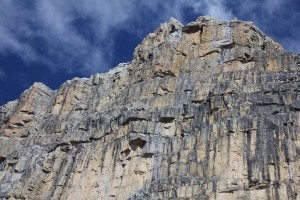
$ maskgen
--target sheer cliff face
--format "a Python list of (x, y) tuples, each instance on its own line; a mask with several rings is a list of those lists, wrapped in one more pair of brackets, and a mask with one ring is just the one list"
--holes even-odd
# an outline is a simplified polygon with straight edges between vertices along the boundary
[(82, 79), (76, 78), (65, 83), (58, 90), (53, 91), (41, 83), (36, 83), (22, 94), (19, 100), (8, 103), (0, 108), (0, 198), (17, 199), (295, 199), (299, 199), (300, 183), (300, 92), (300, 55), (285, 52), (280, 45), (268, 37), (252, 24), (236, 20), (222, 21), (202, 16), (198, 20), (185, 26), (173, 19), (162, 25), (153, 33), (149, 34), (135, 50), (132, 62), (120, 65), (105, 74), (98, 74)]

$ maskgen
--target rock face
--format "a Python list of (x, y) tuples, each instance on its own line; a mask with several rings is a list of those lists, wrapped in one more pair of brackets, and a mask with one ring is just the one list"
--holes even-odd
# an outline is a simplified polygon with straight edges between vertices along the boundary
[(132, 62), (122, 64), (105, 74), (98, 74), (82, 79), (76, 78), (67, 82), (55, 91), (40, 83), (36, 83), (22, 94), (19, 100), (8, 103), (0, 108), (0, 199), (159, 199), (300, 199), (300, 54), (286, 53), (281, 46), (268, 37), (251, 23), (236, 20), (222, 21), (207, 17), (199, 17), (196, 21), (184, 26), (174, 19), (161, 25), (154, 33), (149, 34), (135, 50)]

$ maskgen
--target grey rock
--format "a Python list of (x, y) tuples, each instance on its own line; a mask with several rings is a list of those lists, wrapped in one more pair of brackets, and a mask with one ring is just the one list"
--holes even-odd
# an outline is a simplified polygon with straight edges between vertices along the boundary
[(19, 99), (0, 107), (0, 199), (299, 199), (300, 183), (300, 151), (299, 132), (300, 122), (299, 87), (300, 73), (299, 68), (300, 54), (285, 52), (283, 48), (251, 23), (237, 20), (225, 21), (203, 16), (185, 26), (173, 18), (161, 25), (154, 33), (150, 33), (134, 51), (132, 62), (122, 63), (105, 74), (96, 74), (88, 78), (75, 78), (66, 82), (58, 89), (53, 91), (41, 83), (36, 83), (22, 94)]

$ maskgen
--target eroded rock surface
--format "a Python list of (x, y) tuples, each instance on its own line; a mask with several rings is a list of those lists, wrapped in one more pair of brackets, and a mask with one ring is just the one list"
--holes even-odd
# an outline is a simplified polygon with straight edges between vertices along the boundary
[(149, 34), (135, 50), (132, 62), (122, 64), (105, 74), (98, 74), (82, 79), (76, 78), (65, 83), (57, 90), (53, 91), (41, 83), (36, 83), (21, 95), (19, 100), (8, 103), (0, 108), (0, 199), (164, 199), (299, 199), (300, 185), (300, 58), (299, 54), (285, 52), (281, 46), (263, 33), (251, 23), (236, 20), (222, 21), (207, 17), (200, 17), (195, 21), (185, 26), (173, 19), (163, 24), (153, 33)]

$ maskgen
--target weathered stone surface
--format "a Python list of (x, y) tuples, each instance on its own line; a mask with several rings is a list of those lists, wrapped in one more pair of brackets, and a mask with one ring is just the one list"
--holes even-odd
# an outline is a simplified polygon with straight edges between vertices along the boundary
[(200, 17), (195, 21), (185, 26), (173, 19), (162, 25), (153, 33), (149, 34), (135, 50), (132, 62), (122, 64), (105, 74), (98, 74), (82, 79), (76, 78), (65, 83), (58, 90), (53, 91), (40, 83), (36, 83), (21, 95), (20, 99), (0, 107), (0, 199), (299, 199), (300, 183), (300, 130), (300, 54), (285, 52), (281, 46), (263, 33), (251, 23), (236, 20), (222, 21), (207, 17)]

